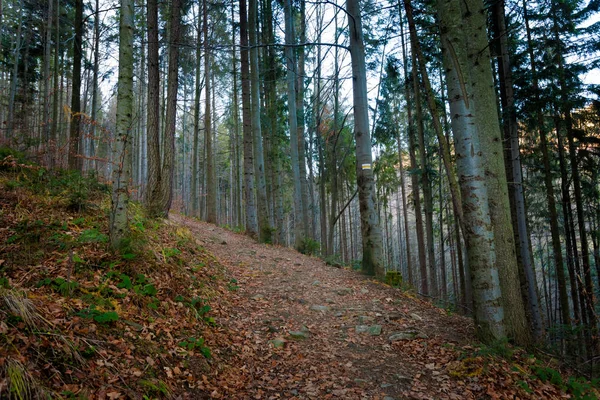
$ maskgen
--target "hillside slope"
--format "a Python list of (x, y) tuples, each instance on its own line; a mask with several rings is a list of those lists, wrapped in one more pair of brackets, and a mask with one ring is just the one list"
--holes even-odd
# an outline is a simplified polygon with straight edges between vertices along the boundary
[[(132, 240), (118, 255), (107, 250), (107, 216), (109, 201), (105, 186), (79, 175), (45, 171), (7, 158), (0, 167), (0, 398), (135, 399), (173, 398), (192, 399), (394, 399), (569, 398), (564, 390), (583, 386), (561, 384), (551, 372), (553, 367), (501, 345), (496, 349), (478, 347), (472, 335), (472, 320), (449, 313), (386, 285), (372, 281), (356, 272), (329, 266), (317, 258), (305, 256), (287, 248), (258, 244), (246, 236), (175, 214), (166, 221), (148, 221), (134, 204), (132, 216)], [(537, 377), (552, 378), (556, 384), (545, 383)]]

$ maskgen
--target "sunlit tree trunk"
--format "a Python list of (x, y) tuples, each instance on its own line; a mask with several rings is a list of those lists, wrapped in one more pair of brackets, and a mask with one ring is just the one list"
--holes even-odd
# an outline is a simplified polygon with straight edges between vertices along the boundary
[(462, 198), (465, 226), (465, 237), (468, 249), (468, 256), (472, 279), (474, 307), (477, 334), (486, 343), (505, 337), (504, 316), (495, 248), (495, 239), (490, 214), (488, 193), (485, 181), (484, 155), (480, 135), (480, 127), (475, 115), (476, 106), (473, 92), (476, 88), (471, 83), (473, 78), (469, 75), (467, 47), (466, 43), (474, 34), (478, 34), (477, 25), (473, 26), (473, 21), (466, 18), (461, 18), (461, 4), (456, 0), (442, 0), (437, 2), (437, 10), (441, 25), (443, 58), (447, 79), (448, 93), (457, 160), (457, 167)]
[[(489, 206), (494, 232), (497, 268), (502, 289), (502, 299), (505, 316), (506, 334), (522, 345), (530, 344), (531, 336), (527, 321), (523, 299), (520, 288), (519, 272), (517, 263), (515, 247), (503, 154), (502, 137), (498, 118), (496, 94), (492, 72), (487, 33), (486, 12), (482, 0), (466, 0), (461, 5), (462, 32), (465, 36), (466, 50), (466, 66), (465, 73), (469, 74), (473, 87), (473, 97), (475, 116), (475, 122), (480, 130), (482, 150), (486, 152), (485, 175), (486, 186), (489, 192)], [(476, 267), (469, 261), (470, 268)], [(473, 289), (475, 292), (475, 281), (473, 281)]]

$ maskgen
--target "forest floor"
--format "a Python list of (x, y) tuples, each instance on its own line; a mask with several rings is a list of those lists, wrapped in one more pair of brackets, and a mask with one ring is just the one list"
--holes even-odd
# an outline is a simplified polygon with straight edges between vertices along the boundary
[(535, 357), (504, 343), (489, 347), (483, 346), (474, 338), (473, 320), (446, 311), (401, 290), (370, 279), (356, 271), (327, 265), (320, 258), (303, 255), (289, 248), (258, 243), (244, 235), (176, 214), (164, 221), (148, 220), (137, 203), (131, 203), (131, 242), (118, 253), (108, 250), (108, 217), (110, 200), (107, 186), (72, 173), (49, 172), (9, 156), (0, 161), (0, 398), (43, 398), (86, 399), (333, 399), (525, 399), (596, 398), (597, 393), (587, 382), (568, 380), (554, 359)]
[[(406, 293), (351, 270), (327, 265), (319, 258), (303, 255), (289, 248), (258, 243), (250, 238), (219, 227), (173, 214), (169, 220), (189, 228), (198, 241), (226, 268), (238, 287), (221, 306), (220, 323), (229, 333), (236, 351), (230, 362), (230, 370), (211, 388), (213, 397), (248, 399), (304, 398), (319, 399), (335, 398), (352, 399), (429, 399), (568, 398), (557, 387), (538, 381), (529, 382), (530, 375), (522, 374), (535, 359), (517, 356), (513, 361), (489, 356), (496, 350), (482, 348), (475, 342), (472, 319), (454, 315)], [(505, 348), (496, 352), (511, 352)]]

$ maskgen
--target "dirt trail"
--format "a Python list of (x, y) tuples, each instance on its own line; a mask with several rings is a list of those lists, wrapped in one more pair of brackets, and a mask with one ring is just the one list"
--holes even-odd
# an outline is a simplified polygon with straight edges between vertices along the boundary
[(356, 272), (329, 266), (319, 259), (302, 255), (291, 249), (259, 244), (247, 237), (221, 228), (173, 214), (170, 219), (189, 228), (202, 246), (210, 252), (226, 267), (228, 275), (236, 280), (217, 309), (221, 340), (229, 339), (230, 345), (216, 344), (215, 357), (227, 365), (206, 379), (207, 387), (213, 398), (312, 399), (341, 398), (345, 399), (470, 398), (471, 389), (468, 383), (454, 381), (447, 371), (447, 364), (456, 359), (457, 353), (453, 348), (472, 340), (472, 321), (458, 316), (447, 316), (445, 312), (426, 303), (403, 294), (399, 290), (372, 281)]

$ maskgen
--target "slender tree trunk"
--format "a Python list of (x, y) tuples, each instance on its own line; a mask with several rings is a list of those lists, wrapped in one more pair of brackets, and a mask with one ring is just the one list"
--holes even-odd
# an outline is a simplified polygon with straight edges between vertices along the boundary
[(296, 99), (296, 66), (294, 50), (293, 46), (294, 42), (294, 30), (291, 0), (284, 0), (285, 26), (285, 53), (287, 69), (287, 89), (288, 111), (288, 117), (290, 133), (291, 158), (292, 168), (292, 178), (294, 182), (294, 201), (295, 219), (294, 217), (295, 242), (294, 246), (297, 250), (303, 245), (305, 229), (302, 222), (306, 219), (303, 213), (301, 177), (299, 167), (298, 138)]
[[(406, 243), (407, 269), (408, 275), (408, 280), (411, 285), (415, 285), (415, 280), (413, 276), (413, 269), (411, 253), (410, 234), (409, 227), (408, 212), (406, 191), (405, 187), (404, 166), (402, 140), (401, 141), (400, 131), (398, 131), (397, 139), (399, 159), (399, 167), (400, 183), (402, 199), (403, 214)], [(404, 23), (401, 18), (400, 24), (401, 34), (401, 42), (403, 58), (403, 68), (405, 80), (404, 89), (407, 105), (406, 109), (407, 113), (407, 119), (409, 136), (413, 128), (412, 109), (410, 106), (410, 87), (408, 81), (407, 52), (404, 34)], [(411, 158), (411, 166), (412, 164), (412, 156)]]
[(211, 76), (210, 53), (208, 26), (208, 13), (207, 0), (203, 0), (203, 28), (204, 50), (204, 69), (205, 91), (204, 131), (204, 142), (206, 158), (206, 186), (207, 206), (206, 221), (213, 224), (217, 223), (217, 195), (216, 168), (214, 156), (212, 132), (211, 93)]
[(365, 57), (359, 0), (347, 0), (346, 4), (349, 17), (350, 50), (352, 63), (353, 86), (354, 122), (354, 132), (356, 143), (356, 161), (357, 183), (359, 194), (362, 244), (363, 248), (362, 268), (365, 273), (383, 278), (385, 274), (383, 255), (382, 235), (376, 208), (375, 187), (372, 165), (371, 139), (369, 131)]
[(11, 81), (9, 97), (7, 129), (5, 138), (9, 140), (13, 140), (13, 133), (15, 121), (14, 122), (15, 103), (18, 81), (18, 71), (21, 47), (21, 41), (24, 9), (23, 0), (19, 0), (19, 19), (13, 52), (13, 66), (10, 79)]
[(258, 54), (258, 36), (257, 32), (258, 16), (258, 7), (257, 0), (249, 0), (249, 16), (248, 20), (249, 28), (251, 74), (250, 78), (251, 84), (251, 104), (253, 144), (255, 175), (257, 190), (258, 232), (258, 238), (260, 242), (272, 242), (272, 232), (269, 219), (266, 189), (265, 169), (263, 149), (263, 143), (261, 126), (260, 97), (259, 65)]
[(163, 154), (161, 178), (160, 198), (159, 203), (162, 216), (167, 217), (172, 204), (175, 162), (175, 145), (177, 102), (179, 66), (179, 44), (181, 21), (181, 0), (172, 0), (170, 11), (169, 27), (170, 37), (170, 44), (168, 50), (168, 57), (169, 61), (167, 78), (168, 80), (166, 104), (164, 141), (165, 145)]
[(415, 22), (414, 21), (411, 4), (408, 0), (404, 0), (410, 34), (410, 38), (412, 46), (414, 63), (418, 63), (419, 70), (423, 81), (428, 107), (431, 113), (433, 126), (440, 145), (441, 153), (452, 196), (456, 217), (462, 230), (463, 225), (462, 220), (462, 205), (460, 201), (460, 192), (456, 178), (451, 163), (450, 146), (444, 134), (440, 121), (439, 111), (429, 78), (424, 57), (422, 53), (417, 35)]
[[(201, 49), (202, 27), (198, 16), (196, 38), (196, 55), (195, 78), (194, 110), (193, 149), (191, 175), (191, 199), (192, 217), (200, 217), (199, 206), (199, 193), (198, 189), (199, 173), (199, 161), (200, 111), (201, 81), (201, 61), (202, 53)], [(234, 88), (235, 86), (235, 79), (234, 81)]]
[(128, 186), (131, 175), (131, 132), (133, 124), (133, 69), (134, 65), (133, 50), (133, 31), (134, 9), (132, 0), (121, 0), (120, 15), (119, 44), (119, 68), (117, 102), (116, 127), (116, 140), (113, 160), (115, 164), (112, 177), (113, 184), (112, 195), (112, 205), (110, 217), (110, 234), (111, 246), (114, 250), (119, 248), (128, 234), (128, 221), (127, 217), (129, 198)]
[(149, 216), (154, 217), (160, 216), (162, 212), (159, 201), (162, 178), (160, 148), (160, 93), (159, 62), (158, 9), (157, 0), (147, 0), (147, 15), (148, 69), (147, 132), (148, 176), (146, 191), (145, 205)]
[(50, 73), (50, 62), (52, 56), (51, 52), (53, 9), (53, 4), (54, 0), (48, 0), (47, 13), (47, 19), (44, 52), (44, 83), (43, 87), (44, 92), (43, 97), (43, 145), (45, 146), (44, 153), (45, 153), (44, 160), (46, 166), (50, 167), (52, 163), (51, 159), (52, 155), (50, 149), (50, 104), (51, 100), (49, 90), (51, 76)]
[[(50, 136), (51, 149), (52, 153), (51, 160), (56, 160), (57, 156), (58, 141), (59, 103), (59, 99), (60, 95), (59, 90), (59, 75), (60, 67), (59, 63), (60, 47), (60, 24), (57, 22), (55, 28), (55, 43), (53, 73), (53, 94), (52, 117), (52, 122)], [(60, 0), (56, 0), (56, 10), (55, 21), (60, 21), (59, 20), (60, 12)]]
[[(309, 216), (308, 186), (306, 171), (305, 136), (304, 87), (305, 65), (305, 55), (304, 46), (299, 46), (297, 50), (297, 64), (296, 97), (297, 116), (298, 122), (297, 126), (298, 132), (297, 137), (299, 170), (301, 183), (302, 201), (302, 211), (304, 234), (305, 238), (311, 237), (310, 222)], [(306, 43), (306, 29), (305, 2), (301, 0), (300, 5), (299, 27), (298, 34), (300, 43)]]
[[(412, 74), (415, 99), (415, 115), (417, 130), (419, 157), (420, 178), (423, 195), (423, 206), (425, 217), (425, 240), (428, 270), (421, 270), (421, 279), (429, 279), (426, 286), (429, 290), (429, 293), (434, 299), (438, 297), (437, 276), (434, 246), (433, 221), (433, 199), (431, 183), (429, 175), (429, 168), (427, 160), (427, 151), (425, 141), (424, 123), (422, 114), (421, 99), (421, 90), (417, 70), (417, 60), (413, 56), (413, 69)], [(413, 45), (412, 51), (414, 56), (416, 52)]]
[(252, 128), (251, 103), (250, 73), (249, 56), (247, 11), (246, 0), (240, 0), (240, 22), (241, 64), (242, 98), (242, 107), (244, 154), (244, 195), (246, 206), (246, 232), (253, 237), (258, 237), (258, 225), (254, 183), (254, 162)]
[[(541, 107), (537, 107), (536, 112), (537, 126), (542, 153), (544, 181), (546, 192), (546, 199), (548, 204), (550, 228), (552, 241), (555, 269), (557, 274), (560, 306), (563, 324), (570, 326), (570, 315), (562, 250), (555, 197), (553, 183), (552, 171), (548, 149), (548, 142), (544, 125), (544, 120)], [(527, 42), (532, 80), (532, 85), (534, 92), (534, 100), (535, 104), (540, 104), (540, 92), (537, 71), (533, 49), (529, 19), (527, 11), (527, 2), (524, 0), (523, 5), (523, 13), (527, 36)], [(577, 304), (576, 287), (572, 286), (571, 293), (574, 304)]]
[(543, 332), (543, 328), (533, 266), (533, 258), (529, 244), (529, 233), (526, 214), (520, 153), (518, 131), (511, 67), (508, 50), (508, 42), (504, 12), (504, 0), (495, 3), (492, 7), (492, 18), (495, 29), (495, 40), (499, 41), (500, 52), (498, 62), (500, 86), (500, 94), (502, 106), (505, 136), (510, 144), (509, 149), (510, 157), (506, 159), (508, 168), (513, 176), (508, 176), (512, 181), (510, 193), (513, 199), (515, 214), (512, 219), (516, 221), (516, 239), (524, 274), (526, 286), (525, 291), (535, 340), (541, 339)]
[(75, 0), (75, 13), (74, 28), (73, 51), (72, 86), (71, 109), (71, 120), (69, 140), (69, 144), (68, 165), (70, 170), (81, 170), (82, 166), (80, 155), (81, 117), (81, 103), (80, 99), (81, 77), (81, 72), (83, 53), (82, 49), (83, 29), (83, 0)]
[[(418, 175), (412, 173), (411, 178), (411, 189), (413, 201), (413, 206), (415, 213), (415, 225), (417, 240), (417, 250), (420, 275), (420, 286), (421, 294), (425, 295), (429, 295), (429, 291), (427, 275), (427, 270), (424, 233), (423, 228), (423, 220)], [(418, 169), (416, 154), (415, 131), (415, 124), (412, 118), (412, 111), (410, 111), (409, 122), (408, 134), (409, 144), (409, 154), (411, 169), (414, 170)], [(414, 80), (416, 74), (413, 60), (413, 70), (412, 79)], [(410, 92), (410, 85), (405, 91)], [(405, 83), (409, 85), (407, 78)], [(412, 108), (408, 105), (407, 109)]]

